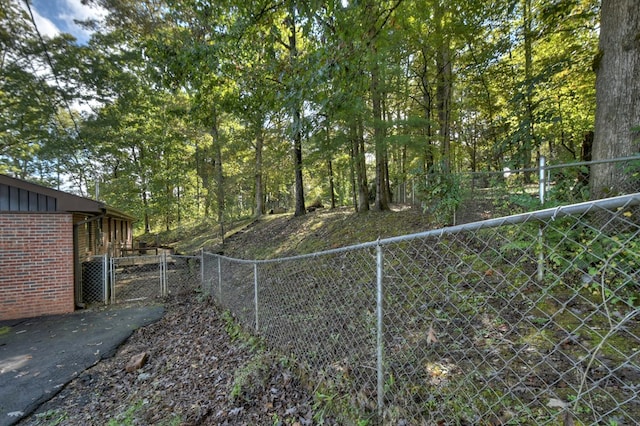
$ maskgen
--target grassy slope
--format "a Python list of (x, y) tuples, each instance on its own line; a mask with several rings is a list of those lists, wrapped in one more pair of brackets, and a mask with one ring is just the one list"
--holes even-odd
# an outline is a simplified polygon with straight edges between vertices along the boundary
[(218, 226), (212, 224), (203, 223), (158, 235), (161, 244), (175, 247), (179, 253), (194, 253), (202, 249), (215, 252), (223, 251), (226, 256), (247, 259), (265, 259), (307, 253), (372, 241), (378, 239), (424, 231), (433, 227), (428, 218), (418, 208), (396, 207), (386, 212), (369, 212), (357, 214), (350, 208), (321, 209), (297, 218), (291, 214), (267, 215), (256, 221), (249, 220), (238, 222), (231, 226), (227, 226), (227, 234), (224, 248), (220, 243)]

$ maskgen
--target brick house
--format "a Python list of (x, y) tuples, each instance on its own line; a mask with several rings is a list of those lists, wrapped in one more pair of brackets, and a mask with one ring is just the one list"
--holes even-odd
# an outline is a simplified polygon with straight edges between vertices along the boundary
[(74, 195), (0, 174), (0, 320), (13, 319), (72, 312), (78, 306), (83, 306), (83, 264), (97, 255), (120, 256), (122, 252), (132, 247), (132, 217), (109, 207), (101, 202)]

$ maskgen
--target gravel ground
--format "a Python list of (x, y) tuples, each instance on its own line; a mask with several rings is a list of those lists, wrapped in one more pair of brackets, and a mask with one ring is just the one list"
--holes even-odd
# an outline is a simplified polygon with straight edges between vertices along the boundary
[[(282, 359), (259, 349), (255, 339), (247, 339), (231, 321), (213, 304), (191, 298), (168, 301), (165, 316), (158, 322), (139, 329), (123, 344), (112, 358), (106, 359), (82, 373), (32, 415), (18, 424), (23, 425), (289, 425), (337, 424), (319, 407), (313, 404), (313, 391), (305, 387)], [(126, 367), (133, 357), (142, 353), (148, 354), (148, 360), (143, 367), (129, 373)]]

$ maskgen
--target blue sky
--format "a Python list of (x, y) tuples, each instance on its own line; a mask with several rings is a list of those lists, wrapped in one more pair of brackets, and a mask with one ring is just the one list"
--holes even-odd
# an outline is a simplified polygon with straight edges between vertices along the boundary
[(97, 18), (101, 16), (100, 11), (94, 8), (82, 5), (80, 0), (32, 0), (32, 9), (38, 28), (43, 35), (49, 36), (53, 36), (61, 32), (69, 33), (75, 36), (81, 44), (86, 42), (91, 34), (74, 23), (74, 19), (84, 20), (88, 18)]

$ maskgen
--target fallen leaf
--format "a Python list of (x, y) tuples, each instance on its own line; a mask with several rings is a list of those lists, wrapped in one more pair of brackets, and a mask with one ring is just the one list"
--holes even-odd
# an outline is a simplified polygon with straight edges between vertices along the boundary
[(438, 341), (433, 326), (433, 324), (431, 324), (428, 331), (427, 336), (427, 344), (431, 344), (439, 342)]
[(497, 327), (497, 330), (503, 333), (505, 333), (509, 331), (509, 325), (505, 323), (501, 324)]
[(235, 408), (234, 408), (229, 411), (229, 415), (233, 416), (237, 416), (239, 414), (243, 411), (243, 407), (237, 407)]
[(290, 416), (295, 415), (298, 411), (297, 407), (293, 406), (295, 407), (288, 408), (285, 412), (285, 416)]
[(561, 400), (555, 398), (551, 398), (547, 404), (547, 407), (552, 408), (566, 408), (568, 405), (569, 404)]

